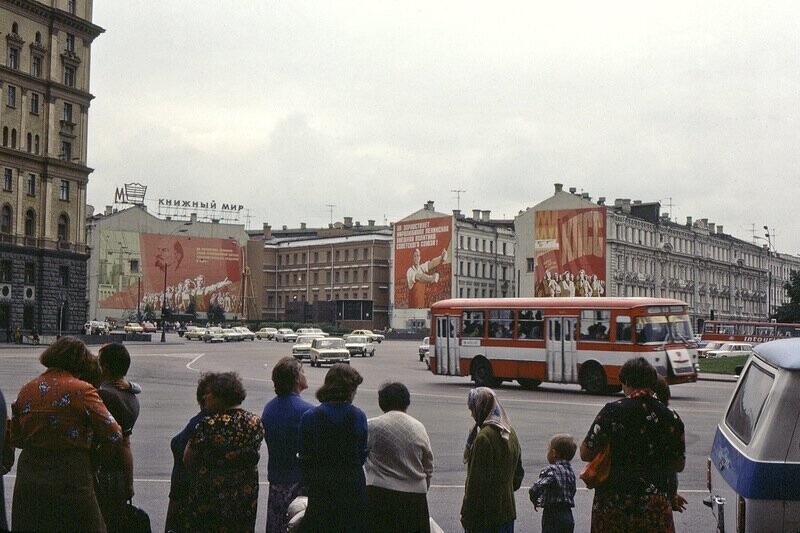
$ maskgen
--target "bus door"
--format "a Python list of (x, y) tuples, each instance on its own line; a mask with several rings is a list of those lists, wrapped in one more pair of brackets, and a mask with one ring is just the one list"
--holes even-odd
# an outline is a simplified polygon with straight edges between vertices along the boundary
[(460, 375), (459, 364), (459, 353), (458, 334), (460, 330), (459, 320), (459, 316), (452, 316), (445, 315), (436, 317), (436, 332), (435, 345), (436, 367), (436, 374), (443, 375), (452, 375), (456, 376)]
[(575, 334), (576, 334), (578, 317), (546, 317), (546, 347), (547, 369), (547, 381), (567, 383), (577, 383), (577, 350)]

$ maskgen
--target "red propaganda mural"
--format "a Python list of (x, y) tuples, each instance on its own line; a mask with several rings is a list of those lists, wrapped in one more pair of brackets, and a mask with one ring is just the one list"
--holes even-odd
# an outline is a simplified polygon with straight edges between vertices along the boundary
[[(188, 312), (192, 303), (196, 312), (206, 312), (212, 304), (220, 305), (226, 313), (237, 313), (240, 309), (243, 255), (241, 247), (235, 240), (178, 235), (140, 234), (128, 232), (105, 232), (110, 236), (102, 239), (99, 249), (99, 279), (100, 309), (136, 310), (138, 298), (142, 310), (149, 305), (158, 313), (165, 301), (167, 308), (179, 313)], [(126, 267), (131, 260), (136, 261), (138, 272)], [(115, 246), (108, 243), (119, 243)]]
[(433, 302), (450, 297), (452, 277), (452, 252), (451, 248), (452, 230), (452, 217), (447, 216), (428, 219), (399, 222), (395, 224), (394, 244), (395, 248), (395, 309), (421, 309), (430, 307)]
[(605, 208), (590, 208), (588, 209), (574, 209), (539, 211), (535, 213), (535, 296), (548, 297), (565, 297), (574, 296), (597, 297), (605, 295), (606, 275), (606, 215)]

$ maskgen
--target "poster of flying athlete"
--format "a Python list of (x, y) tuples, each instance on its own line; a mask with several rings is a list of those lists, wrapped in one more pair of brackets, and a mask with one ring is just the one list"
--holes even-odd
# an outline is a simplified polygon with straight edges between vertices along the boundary
[(604, 207), (581, 209), (545, 210), (536, 212), (534, 232), (535, 238), (535, 284), (534, 297), (564, 297), (577, 296), (594, 297), (605, 296), (606, 288), (606, 212)]
[(450, 297), (452, 277), (452, 251), (451, 247), (452, 231), (452, 216), (419, 219), (396, 223), (394, 243), (395, 251), (395, 270), (394, 274), (395, 298), (395, 307), (399, 309), (418, 309), (429, 308), (432, 303)]

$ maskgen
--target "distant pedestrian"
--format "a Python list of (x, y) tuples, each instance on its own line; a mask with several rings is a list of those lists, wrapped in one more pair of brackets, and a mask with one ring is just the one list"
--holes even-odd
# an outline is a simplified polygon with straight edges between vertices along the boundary
[(307, 381), (301, 362), (293, 357), (287, 356), (279, 360), (272, 369), (272, 379), (276, 396), (265, 405), (261, 418), (264, 429), (264, 436), (268, 449), (268, 461), (267, 470), (269, 485), (269, 491), (267, 507), (266, 530), (270, 533), (286, 533), (288, 524), (287, 510), (290, 503), (298, 496), (304, 494), (300, 464), (297, 456), (300, 420), (303, 414), (314, 406), (300, 397), (300, 393), (308, 387)]
[(539, 506), (543, 508), (542, 521), (542, 533), (572, 533), (574, 529), (574, 520), (572, 512), (576, 490), (576, 478), (570, 462), (574, 457), (577, 449), (577, 445), (573, 437), (567, 434), (557, 434), (550, 439), (547, 454), (547, 459), (550, 464), (541, 471), (538, 480), (529, 490), (529, 497), (534, 506), (534, 510), (538, 511)]
[(10, 323), (11, 322), (9, 322), (6, 327), (7, 343), (11, 343), (12, 341), (12, 327)]
[(366, 463), (369, 530), (376, 533), (402, 533), (412, 531), (427, 533), (431, 530), (427, 495), (433, 471), (433, 455), (429, 437), (423, 424), (406, 413), (410, 403), (410, 393), (404, 384), (396, 382), (382, 385), (378, 392), (379, 406), (385, 414), (368, 420), (368, 437), (369, 455)]
[(14, 333), (14, 339), (17, 344), (21, 344), (22, 342), (22, 335), (21, 330), (19, 326), (17, 326)]

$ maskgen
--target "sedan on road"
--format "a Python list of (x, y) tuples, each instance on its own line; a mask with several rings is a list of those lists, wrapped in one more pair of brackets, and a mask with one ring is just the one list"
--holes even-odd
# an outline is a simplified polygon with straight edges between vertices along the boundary
[(276, 328), (266, 327), (261, 329), (255, 333), (256, 338), (270, 340), (274, 338), (278, 331)]
[(316, 338), (321, 338), (323, 335), (313, 334), (309, 334), (305, 335), (299, 335), (292, 348), (292, 356), (299, 360), (309, 359), (309, 357), (312, 341)]
[(320, 367), (324, 364), (343, 363), (350, 364), (350, 353), (345, 345), (345, 340), (340, 338), (317, 338), (312, 341), (310, 352), (310, 363), (312, 367), (315, 366)]
[(367, 337), (358, 335), (350, 335), (345, 340), (345, 345), (351, 355), (360, 355), (364, 357), (368, 356), (371, 357), (375, 356), (376, 344)]
[(274, 337), (276, 341), (281, 342), (293, 342), (297, 340), (297, 335), (292, 329), (288, 328), (282, 328), (278, 329)]

